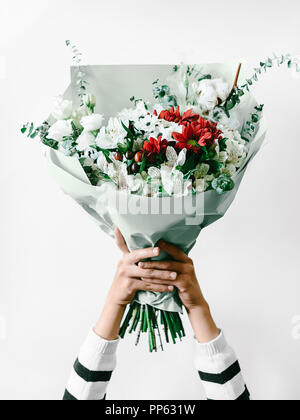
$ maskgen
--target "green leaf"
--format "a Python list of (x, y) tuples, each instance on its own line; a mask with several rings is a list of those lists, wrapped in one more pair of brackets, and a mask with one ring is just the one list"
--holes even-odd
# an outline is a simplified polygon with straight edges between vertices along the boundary
[(140, 167), (140, 171), (139, 172), (141, 173), (145, 170), (147, 163), (146, 157), (144, 157)]
[(126, 127), (124, 123), (121, 121), (122, 126), (126, 131), (128, 135), (129, 138), (133, 140), (134, 139), (134, 135), (129, 128), (130, 127)]
[(194, 154), (190, 156), (185, 163), (179, 170), (180, 170), (185, 174), (189, 172), (195, 168), (195, 160), (196, 156)]
[(43, 144), (47, 146), (56, 150), (58, 150), (59, 146), (59, 143), (57, 141), (45, 138), (42, 139)]
[(229, 99), (225, 104), (225, 109), (228, 111), (232, 109), (233, 109), (233, 108), (235, 105), (235, 103), (233, 99)]
[(123, 154), (125, 154), (127, 151), (128, 150), (127, 145), (124, 145), (120, 143), (118, 143), (118, 150)]

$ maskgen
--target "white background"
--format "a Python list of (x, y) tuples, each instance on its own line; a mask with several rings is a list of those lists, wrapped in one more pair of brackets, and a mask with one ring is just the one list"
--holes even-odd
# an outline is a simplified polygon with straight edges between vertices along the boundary
[[(64, 46), (64, 39), (71, 39), (80, 46), (89, 64), (114, 63), (141, 63), (206, 62), (245, 59), (253, 65), (274, 51), (299, 54), (300, 4), (298, 0), (211, 1), (59, 0), (0, 0), (0, 117), (1, 121), (0, 186), (1, 195), (0, 222), (0, 399), (61, 399), (73, 361), (88, 330), (99, 314), (119, 257), (113, 242), (103, 234), (74, 202), (62, 194), (47, 174), (39, 146), (20, 137), (18, 130), (21, 123), (28, 120), (40, 122), (49, 114), (54, 96), (64, 91), (69, 81), (70, 54)], [(230, 342), (238, 354), (248, 386), (254, 399), (300, 399), (300, 341), (297, 326), (300, 322), (299, 199), (300, 82), (287, 69), (270, 71), (254, 89), (258, 101), (265, 103), (269, 128), (266, 144), (251, 165), (234, 203), (226, 217), (203, 232), (193, 253), (201, 285), (218, 323), (225, 331)], [(203, 392), (192, 362), (193, 348), (191, 332), (187, 324), (188, 337), (182, 344), (170, 345), (164, 353), (149, 355), (146, 350), (146, 338), (138, 348), (133, 348), (133, 340), (127, 339), (119, 347), (119, 363), (110, 385), (108, 399), (199, 399)]]

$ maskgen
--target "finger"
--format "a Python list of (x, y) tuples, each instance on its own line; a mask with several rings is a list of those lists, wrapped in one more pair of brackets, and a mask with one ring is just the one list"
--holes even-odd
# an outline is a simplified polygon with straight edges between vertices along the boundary
[(150, 261), (148, 262), (141, 262), (139, 263), (139, 267), (143, 269), (154, 269), (170, 271), (179, 273), (183, 273), (185, 272), (186, 264), (175, 261)]
[(143, 269), (135, 265), (130, 267), (128, 270), (128, 275), (132, 278), (139, 278), (143, 277), (155, 279), (173, 280), (174, 281), (177, 277), (177, 272), (159, 270), (151, 269)]
[(128, 260), (129, 264), (135, 264), (140, 261), (142, 260), (151, 258), (156, 257), (160, 254), (160, 250), (161, 249), (152, 247), (150, 248), (140, 249), (135, 251), (128, 255)]
[(115, 233), (116, 243), (119, 248), (124, 254), (128, 254), (130, 252), (127, 246), (124, 238), (121, 232), (117, 226), (115, 229)]
[(159, 241), (159, 247), (174, 258), (176, 260), (182, 262), (189, 262), (190, 260), (188, 256), (182, 251), (177, 247), (164, 241)]
[(159, 292), (161, 293), (166, 292), (170, 292), (174, 290), (173, 286), (171, 286), (160, 284), (153, 284), (141, 281), (142, 280), (138, 280), (136, 286), (136, 290), (148, 291), (153, 292)]
[(171, 286), (176, 286), (176, 281), (172, 280), (164, 279), (156, 279), (144, 277), (140, 277), (142, 278), (140, 279), (146, 283), (153, 284), (161, 284)]

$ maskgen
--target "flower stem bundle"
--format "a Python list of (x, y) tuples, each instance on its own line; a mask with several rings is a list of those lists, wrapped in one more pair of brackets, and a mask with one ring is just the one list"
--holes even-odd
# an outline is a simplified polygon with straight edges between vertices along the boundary
[(141, 333), (148, 333), (149, 348), (150, 352), (157, 351), (160, 347), (163, 351), (163, 346), (161, 328), (164, 332), (166, 344), (170, 342), (169, 335), (170, 335), (173, 343), (175, 344), (177, 339), (181, 340), (185, 335), (184, 327), (183, 326), (179, 312), (173, 312), (157, 309), (147, 304), (140, 304), (139, 302), (133, 301), (130, 305), (121, 327), (119, 334), (121, 338), (125, 337), (127, 330), (130, 334), (137, 331), (137, 336), (136, 345), (138, 345), (140, 339)]

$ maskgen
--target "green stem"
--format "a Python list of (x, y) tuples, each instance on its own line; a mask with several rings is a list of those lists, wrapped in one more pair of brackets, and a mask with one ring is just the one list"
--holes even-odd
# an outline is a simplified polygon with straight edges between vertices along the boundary
[(148, 333), (149, 348), (150, 352), (157, 351), (158, 347), (157, 339), (159, 339), (159, 347), (163, 349), (163, 343), (158, 320), (160, 315), (160, 323), (163, 327), (166, 342), (169, 343), (169, 332), (170, 334), (174, 345), (179, 337), (180, 341), (185, 335), (183, 324), (179, 313), (160, 310), (158, 310), (149, 305), (142, 305), (137, 302), (132, 302), (129, 307), (128, 311), (121, 326), (119, 335), (123, 339), (130, 325), (129, 334), (137, 330), (137, 336), (136, 345), (138, 344), (142, 333)]

